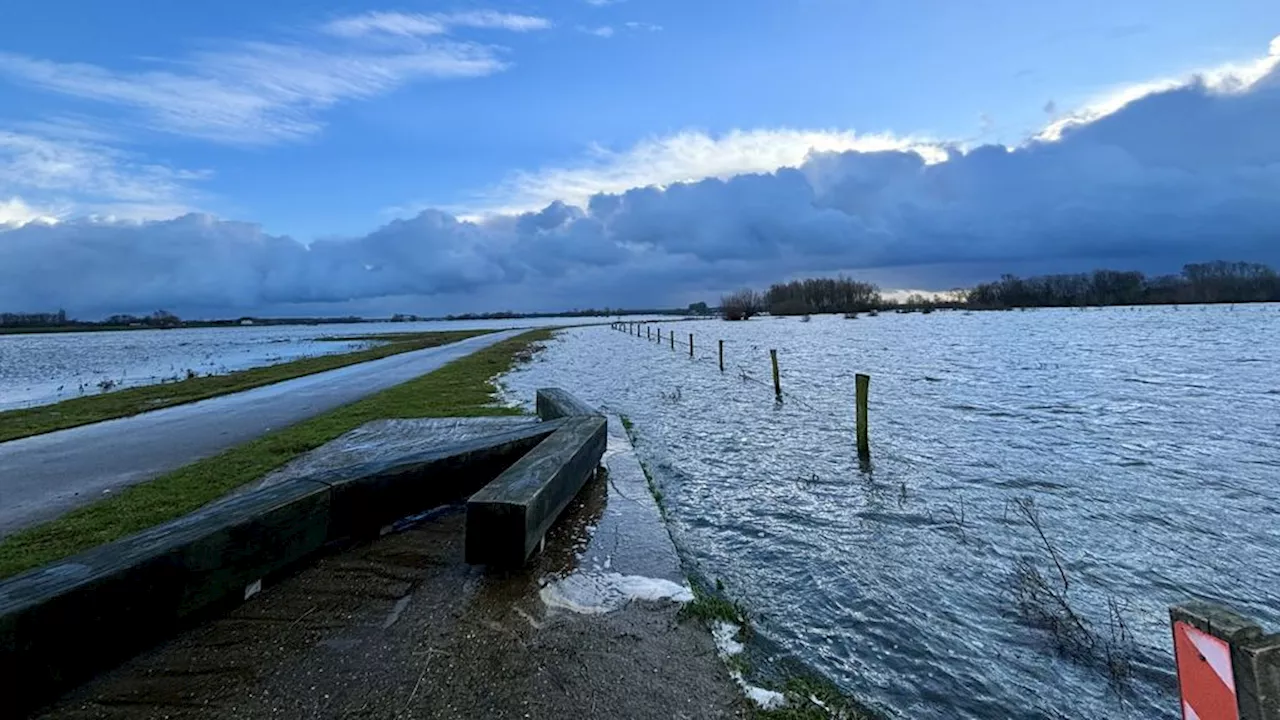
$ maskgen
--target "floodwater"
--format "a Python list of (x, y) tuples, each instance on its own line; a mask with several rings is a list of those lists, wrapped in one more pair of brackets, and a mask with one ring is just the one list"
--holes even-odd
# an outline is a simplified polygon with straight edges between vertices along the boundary
[[(1194, 596), (1219, 601), (1275, 630), (1280, 622), (1280, 371), (1280, 305), (1251, 305), (861, 316), (663, 324), (662, 345), (602, 327), (568, 329), (534, 362), (503, 378), (510, 398), (527, 404), (537, 386), (558, 385), (634, 422), (638, 451), (659, 483), (676, 540), (691, 570), (746, 605), (760, 635), (894, 718), (1177, 718), (1178, 711), (1167, 606)], [(1068, 653), (1031, 606), (1020, 608), (1017, 589), (1028, 587), (1022, 561), (1062, 595), (1090, 632)], [(855, 449), (854, 374), (871, 374), (871, 463), (860, 464)], [(768, 352), (778, 349), (785, 402), (774, 403)], [(1051, 552), (1016, 508), (1030, 497)], [(718, 371), (715, 340), (725, 339), (726, 372)], [(688, 355), (688, 333), (695, 334), (695, 360)], [(666, 339), (669, 327), (678, 333), (674, 352)], [(1068, 581), (1063, 592), (1056, 556)]]
[(186, 378), (188, 370), (201, 375), (220, 374), (312, 356), (349, 352), (369, 346), (369, 342), (331, 341), (323, 338), (409, 332), (569, 325), (603, 321), (596, 318), (537, 318), (533, 319), (341, 324), (302, 326), (254, 326), (97, 332), (0, 335), (0, 411), (49, 403), (116, 388), (151, 384)]

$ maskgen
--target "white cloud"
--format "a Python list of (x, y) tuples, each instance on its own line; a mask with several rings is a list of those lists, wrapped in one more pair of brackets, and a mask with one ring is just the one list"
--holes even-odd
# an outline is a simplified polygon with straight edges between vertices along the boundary
[(19, 197), (12, 197), (6, 200), (0, 199), (0, 228), (8, 227), (19, 227), (28, 223), (35, 222), (53, 223), (57, 222), (57, 217), (54, 213), (44, 210), (33, 208), (27, 204)]
[[(0, 76), (6, 75), (41, 89), (134, 109), (155, 129), (208, 140), (238, 144), (259, 144), (302, 139), (321, 130), (320, 112), (342, 102), (371, 98), (416, 81), (476, 77), (500, 72), (508, 67), (496, 47), (444, 38), (422, 39), (409, 36), (435, 34), (430, 18), (385, 13), (346, 19), (336, 32), (343, 37), (309, 45), (262, 42), (234, 43), (222, 50), (201, 52), (150, 71), (119, 71), (85, 63), (63, 63), (0, 52)], [(449, 27), (497, 27), (522, 30), (537, 28), (542, 19), (489, 12), (471, 12), (439, 17), (440, 33)], [(376, 41), (359, 37), (375, 31), (391, 35), (390, 40)]]
[(945, 151), (929, 141), (885, 135), (861, 135), (851, 131), (766, 129), (745, 131), (737, 130), (718, 136), (690, 130), (667, 137), (648, 139), (621, 153), (594, 145), (588, 158), (577, 166), (549, 167), (532, 172), (519, 172), (481, 195), (469, 206), (456, 208), (468, 216), (521, 212), (539, 209), (557, 200), (573, 205), (584, 205), (591, 196), (601, 193), (620, 193), (632, 188), (695, 181), (710, 177), (724, 178), (743, 173), (771, 172), (779, 168), (799, 166), (811, 152), (916, 150), (933, 162), (945, 158)]
[(489, 10), (478, 10), (465, 12), (428, 14), (392, 12), (372, 12), (335, 19), (323, 25), (321, 30), (332, 35), (351, 38), (381, 33), (403, 36), (427, 36), (445, 34), (453, 28), (499, 29), (517, 32), (525, 32), (548, 29), (553, 25), (548, 19), (534, 16), (506, 13)]
[(625, 25), (628, 29), (640, 31), (656, 32), (663, 30), (662, 26), (657, 24), (645, 22), (630, 21), (625, 23)]
[(448, 29), (445, 23), (437, 17), (423, 14), (411, 14), (395, 12), (370, 12), (363, 14), (338, 18), (323, 25), (322, 30), (329, 34), (342, 37), (358, 37), (378, 33), (408, 36), (423, 36), (445, 34)]
[(452, 14), (446, 16), (448, 24), (464, 27), (495, 29), (502, 29), (517, 32), (525, 32), (548, 29), (552, 27), (552, 23), (548, 20), (540, 17), (496, 12), (492, 11), (472, 11)]
[(581, 32), (602, 38), (611, 38), (615, 33), (614, 28), (606, 25), (592, 28), (588, 27), (580, 27), (577, 29)]
[[(1270, 41), (1267, 56), (1240, 63), (1230, 63), (1193, 73), (1189, 76), (1164, 78), (1120, 86), (1088, 101), (1079, 109), (1051, 123), (1036, 135), (1038, 140), (1057, 140), (1070, 128), (1090, 123), (1114, 113), (1134, 102), (1150, 95), (1198, 83), (1213, 92), (1224, 93), (1246, 92), (1280, 65), (1280, 35)], [(1045, 107), (1045, 112), (1052, 114), (1056, 112), (1056, 104), (1051, 101)]]
[[(43, 209), (32, 212), (42, 217), (59, 217), (74, 214), (138, 220), (170, 218), (190, 211), (199, 194), (191, 189), (191, 184), (210, 177), (208, 171), (181, 170), (145, 161), (131, 154), (92, 139), (77, 137), (59, 137), (0, 129), (0, 197), (11, 195), (35, 202)], [(17, 217), (18, 212), (12, 206), (8, 211)]]

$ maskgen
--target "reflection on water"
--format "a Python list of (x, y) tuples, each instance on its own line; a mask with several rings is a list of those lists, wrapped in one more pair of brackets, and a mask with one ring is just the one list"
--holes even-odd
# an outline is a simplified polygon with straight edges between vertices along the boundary
[[(856, 320), (817, 316), (811, 323), (761, 317), (746, 323), (700, 322), (674, 326), (682, 339), (694, 332), (697, 357), (604, 328), (565, 331), (540, 359), (504, 378), (514, 398), (530, 398), (534, 388), (554, 384), (635, 422), (640, 452), (661, 486), (676, 538), (699, 574), (718, 579), (754, 612), (760, 631), (856, 694), (902, 717), (1174, 718), (1177, 714), (1166, 605), (1197, 595), (1225, 602), (1271, 626), (1280, 625), (1277, 601), (1280, 445), (1280, 312), (1276, 305), (866, 316)], [(1061, 657), (1043, 628), (1029, 626), (1018, 612), (1015, 569), (1024, 558), (1054, 583), (1058, 573), (1035, 530), (1009, 508), (1025, 497), (1033, 498), (1044, 530), (1070, 580), (1069, 602), (1101, 641), (1111, 637), (1109, 601), (1115, 601), (1134, 641), (1127, 655), (1130, 680), (1117, 693), (1102, 662)], [(872, 462), (859, 467), (854, 436), (854, 375), (870, 372)], [(778, 348), (786, 402), (773, 402), (768, 352)], [(716, 340), (725, 339), (727, 372), (717, 371)]]

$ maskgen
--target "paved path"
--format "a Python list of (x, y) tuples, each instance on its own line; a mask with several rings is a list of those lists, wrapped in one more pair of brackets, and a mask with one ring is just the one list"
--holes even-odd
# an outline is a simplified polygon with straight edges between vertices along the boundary
[(451, 361), (520, 333), (516, 330), (486, 334), (444, 346), (415, 351), (306, 376), (234, 394), (0, 444), (0, 538), (100, 498), (107, 491), (143, 481), (278, 429), (327, 411), (434, 370)]

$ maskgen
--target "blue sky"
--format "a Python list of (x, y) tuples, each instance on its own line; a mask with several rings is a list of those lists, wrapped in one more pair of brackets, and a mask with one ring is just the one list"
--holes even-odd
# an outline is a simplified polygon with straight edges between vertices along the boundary
[[(0, 302), (7, 307), (64, 306), (87, 313), (164, 304), (203, 313), (247, 309), (382, 312), (674, 303), (786, 274), (856, 271), (891, 287), (949, 288), (1006, 268), (1049, 270), (1106, 261), (1160, 271), (1209, 255), (1224, 233), (1155, 238), (1150, 230), (1178, 195), (1161, 172), (1175, 166), (1198, 181), (1239, 192), (1174, 227), (1242, 222), (1226, 251), (1266, 258), (1276, 239), (1255, 237), (1271, 218), (1261, 199), (1274, 188), (1274, 75), (1280, 7), (1274, 0), (1077, 2), (835, 0), (463, 2), (45, 2), (0, 10), (0, 181), (0, 279)], [(1081, 166), (1093, 188), (1121, 179), (1139, 207), (1066, 211), (1097, 200), (1055, 191), (1052, 180)], [(1154, 132), (1202, 147), (1203, 168), (1138, 146)], [(1149, 110), (1189, 92), (1213, 125), (1180, 128), (1184, 118)], [(84, 277), (85, 287), (61, 292), (50, 274), (59, 266)], [(996, 144), (1014, 157), (990, 169), (973, 150)], [(957, 217), (974, 224), (978, 207), (1006, 224), (957, 230)], [(990, 193), (1022, 193), (1031, 182), (1044, 196), (1002, 203)], [(1099, 231), (1111, 239), (1063, 247), (1062, 238)], [(1086, 216), (1076, 228), (1044, 208), (1051, 198), (1064, 216)], [(871, 173), (875, 192), (849, 179)], [(556, 199), (568, 205), (525, 220)], [(946, 208), (937, 207), (939, 183), (947, 183)], [(1133, 161), (1149, 172), (1135, 188)], [(717, 208), (714, 228), (698, 208)]]

